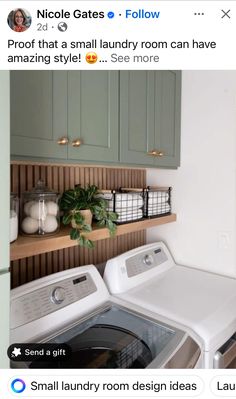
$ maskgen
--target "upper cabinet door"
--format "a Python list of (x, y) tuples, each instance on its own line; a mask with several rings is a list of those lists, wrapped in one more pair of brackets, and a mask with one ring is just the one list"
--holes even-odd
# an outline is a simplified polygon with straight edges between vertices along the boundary
[(160, 167), (166, 167), (175, 168), (179, 166), (180, 156), (180, 129), (181, 85), (181, 73), (174, 71), (122, 71), (120, 79), (120, 142), (121, 162), (140, 165)]
[(119, 110), (118, 97), (119, 99), (119, 90), (118, 86), (119, 80), (119, 76), (117, 71), (70, 71), (68, 74), (68, 134), (70, 141), (68, 148), (68, 158), (74, 160), (94, 161), (105, 162), (117, 162), (119, 158), (119, 148), (118, 144), (119, 126), (118, 120)]
[(154, 165), (154, 158), (147, 153), (154, 147), (154, 138), (155, 128), (154, 124), (155, 116), (154, 91), (154, 72), (142, 71), (121, 71), (120, 74), (120, 161), (125, 163), (141, 165)]
[(11, 71), (11, 154), (14, 156), (22, 156), (52, 158), (67, 158), (67, 145), (60, 145), (56, 142), (62, 137), (67, 137), (67, 76), (66, 72), (39, 71)]
[(154, 150), (156, 150), (156, 155), (153, 156), (155, 166), (174, 168), (180, 166), (180, 129), (181, 107), (181, 71), (157, 71), (155, 74), (155, 127)]

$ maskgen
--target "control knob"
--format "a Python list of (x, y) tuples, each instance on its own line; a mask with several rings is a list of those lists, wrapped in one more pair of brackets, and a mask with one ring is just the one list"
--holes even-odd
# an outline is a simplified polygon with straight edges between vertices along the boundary
[(154, 260), (153, 259), (152, 255), (148, 254), (146, 254), (143, 258), (143, 262), (146, 266), (150, 266), (152, 265)]
[(63, 302), (66, 296), (65, 289), (62, 287), (56, 287), (53, 291), (51, 297), (51, 301), (56, 304), (59, 304)]

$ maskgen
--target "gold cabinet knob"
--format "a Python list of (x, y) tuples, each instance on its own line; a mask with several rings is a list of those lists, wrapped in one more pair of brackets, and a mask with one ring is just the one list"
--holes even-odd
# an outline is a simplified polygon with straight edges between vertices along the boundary
[(74, 147), (78, 147), (82, 144), (82, 140), (80, 139), (76, 139), (72, 141), (72, 146)]
[(67, 145), (69, 141), (67, 137), (62, 137), (58, 139), (57, 144), (62, 145)]
[(149, 154), (149, 155), (156, 156), (157, 156), (157, 150), (154, 149), (150, 151)]
[(151, 156), (161, 157), (164, 156), (164, 152), (156, 149), (152, 149), (154, 150), (149, 151), (147, 154)]

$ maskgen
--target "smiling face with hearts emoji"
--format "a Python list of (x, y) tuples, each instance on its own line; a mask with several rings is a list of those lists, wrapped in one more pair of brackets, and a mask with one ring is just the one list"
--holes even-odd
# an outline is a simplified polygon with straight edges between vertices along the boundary
[(94, 52), (90, 52), (86, 54), (86, 59), (87, 63), (92, 64), (96, 63), (98, 58), (96, 53)]

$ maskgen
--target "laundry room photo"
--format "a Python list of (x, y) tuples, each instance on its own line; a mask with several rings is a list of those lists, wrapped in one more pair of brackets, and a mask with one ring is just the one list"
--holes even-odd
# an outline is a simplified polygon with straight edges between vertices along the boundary
[(1, 233), (0, 295), (4, 308), (1, 323), (0, 367), (16, 369), (230, 369), (236, 368), (236, 161), (236, 71), (207, 70), (70, 70), (14, 70), (0, 72), (0, 100), (1, 130), (5, 138), (4, 146), (0, 146), (1, 178), (4, 195), (2, 218), (6, 227)]

